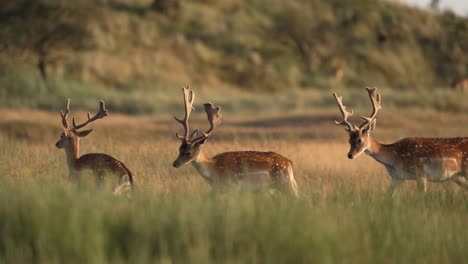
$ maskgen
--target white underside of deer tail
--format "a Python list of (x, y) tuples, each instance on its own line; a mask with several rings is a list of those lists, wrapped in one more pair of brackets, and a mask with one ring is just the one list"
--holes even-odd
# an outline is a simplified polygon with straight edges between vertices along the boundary
[(131, 182), (130, 181), (130, 176), (125, 174), (126, 175), (122, 175), (119, 186), (116, 187), (113, 192), (114, 195), (119, 196), (123, 194), (127, 194), (128, 197), (133, 187)]
[(293, 168), (292, 164), (289, 168), (289, 180), (291, 184), (291, 189), (292, 187), (294, 193), (298, 198), (299, 196), (298, 189), (296, 180), (295, 180)]

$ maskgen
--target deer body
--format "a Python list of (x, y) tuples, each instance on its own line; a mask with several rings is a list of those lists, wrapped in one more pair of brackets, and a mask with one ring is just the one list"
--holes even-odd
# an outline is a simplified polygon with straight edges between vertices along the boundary
[(259, 191), (272, 188), (297, 197), (297, 185), (294, 178), (292, 162), (286, 158), (274, 152), (244, 151), (223, 152), (213, 157), (208, 157), (202, 150), (202, 146), (209, 137), (215, 128), (220, 122), (221, 116), (219, 113), (221, 107), (214, 107), (210, 102), (204, 105), (210, 125), (210, 129), (198, 137), (198, 130), (195, 130), (190, 136), (188, 125), (188, 119), (192, 108), (194, 93), (188, 88), (183, 88), (186, 117), (182, 120), (176, 118), (176, 120), (182, 124), (185, 132), (184, 136), (176, 136), (183, 141), (179, 148), (179, 155), (172, 165), (177, 168), (185, 164), (192, 163), (199, 173), (208, 183), (214, 187), (222, 189), (229, 186), (234, 186), (239, 190)]
[(91, 153), (85, 154), (80, 157), (78, 155), (72, 154), (70, 155), (68, 150), (66, 150), (67, 163), (69, 172), (69, 178), (75, 182), (79, 182), (81, 178), (82, 173), (88, 171), (96, 176), (96, 181), (99, 183), (103, 181), (103, 177), (108, 174), (113, 175), (121, 176), (126, 178), (130, 185), (133, 185), (133, 178), (132, 174), (128, 168), (120, 161), (106, 154), (100, 153)]
[[(233, 152), (225, 152), (217, 155), (212, 158), (207, 157), (202, 151), (192, 163), (202, 177), (211, 185), (223, 187), (223, 186), (236, 185), (239, 190), (248, 190), (257, 191), (268, 188), (275, 188), (284, 192), (293, 192), (297, 187), (293, 174), (293, 169), (291, 161), (275, 152), (244, 151), (237, 151)], [(286, 185), (283, 183), (291, 183)]]
[(61, 148), (65, 150), (70, 180), (76, 184), (80, 183), (82, 174), (87, 171), (94, 175), (97, 183), (99, 184), (104, 180), (104, 176), (108, 174), (116, 176), (121, 185), (117, 187), (114, 191), (115, 194), (119, 194), (125, 190), (133, 187), (133, 176), (129, 169), (120, 161), (106, 154), (100, 153), (90, 153), (79, 156), (80, 138), (88, 135), (92, 130), (77, 131), (78, 129), (84, 127), (95, 120), (107, 116), (107, 110), (105, 110), (104, 102), (101, 100), (101, 110), (92, 118), (88, 115), (88, 121), (80, 125), (76, 125), (73, 119), (73, 128), (69, 129), (67, 118), (70, 112), (69, 107), (70, 100), (68, 99), (65, 113), (61, 112), (62, 118), (62, 122), (64, 130), (56, 144), (56, 148)]
[(468, 138), (405, 138), (395, 143), (387, 145), (381, 144), (374, 140), (370, 147), (366, 153), (385, 166), (391, 177), (403, 180), (416, 180), (421, 177), (423, 177), (430, 181), (444, 181), (464, 175), (468, 175)]
[(437, 182), (451, 180), (464, 188), (468, 188), (468, 138), (463, 137), (453, 138), (408, 138), (402, 139), (392, 144), (381, 144), (371, 137), (370, 133), (376, 126), (376, 116), (381, 107), (380, 104), (380, 97), (375, 88), (366, 88), (373, 105), (373, 111), (370, 117), (362, 117), (365, 121), (359, 127), (350, 123), (346, 119), (352, 115), (352, 111), (348, 112), (342, 102), (342, 98), (334, 95), (344, 119), (336, 124), (345, 126), (349, 134), (350, 151), (348, 153), (348, 158), (353, 159), (363, 153), (365, 153), (384, 165), (388, 173), (392, 179), (388, 191), (391, 196), (404, 180), (416, 180), (419, 190), (426, 191), (426, 182), (429, 181)]

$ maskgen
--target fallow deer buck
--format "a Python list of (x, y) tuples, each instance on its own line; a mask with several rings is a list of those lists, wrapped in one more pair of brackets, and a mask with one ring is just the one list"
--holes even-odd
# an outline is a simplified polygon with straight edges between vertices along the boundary
[(87, 171), (91, 172), (95, 178), (97, 183), (101, 185), (105, 175), (112, 175), (118, 177), (119, 186), (114, 190), (114, 194), (118, 195), (133, 188), (133, 176), (129, 169), (120, 161), (106, 154), (100, 153), (90, 153), (79, 156), (80, 138), (87, 136), (92, 130), (92, 129), (80, 131), (77, 130), (83, 128), (98, 119), (103, 118), (108, 115), (108, 111), (106, 110), (104, 101), (100, 100), (100, 109), (92, 118), (88, 112), (88, 120), (81, 124), (76, 125), (74, 117), (72, 121), (73, 128), (69, 128), (68, 117), (70, 113), (70, 100), (68, 98), (65, 111), (60, 111), (63, 128), (63, 132), (56, 144), (57, 148), (65, 150), (70, 179), (76, 184), (80, 183), (82, 174)]
[(191, 163), (202, 177), (213, 187), (222, 189), (228, 186), (233, 186), (242, 191), (245, 190), (257, 191), (270, 189), (270, 188), (278, 190), (283, 193), (297, 197), (298, 196), (297, 185), (293, 173), (293, 166), (291, 161), (275, 152), (244, 151), (224, 152), (212, 157), (208, 157), (202, 150), (202, 146), (212, 134), (214, 130), (221, 121), (220, 106), (215, 107), (210, 103), (205, 103), (204, 106), (210, 126), (208, 130), (199, 134), (198, 130), (195, 130), (190, 134), (188, 121), (193, 107), (195, 93), (188, 87), (183, 89), (185, 109), (185, 116), (182, 120), (174, 117), (183, 127), (185, 135), (181, 136), (176, 132), (176, 136), (182, 141), (179, 150), (179, 155), (172, 165), (176, 168), (180, 167), (185, 164)]
[(343, 117), (342, 122), (334, 121), (338, 125), (343, 125), (349, 134), (350, 151), (348, 153), (348, 158), (353, 159), (363, 153), (365, 153), (384, 165), (388, 173), (391, 177), (391, 183), (388, 189), (388, 193), (391, 197), (404, 180), (416, 180), (418, 189), (425, 192), (427, 181), (438, 182), (447, 180), (451, 180), (464, 188), (468, 188), (468, 137), (446, 138), (404, 138), (392, 144), (381, 144), (369, 135), (376, 128), (376, 117), (381, 107), (381, 95), (377, 93), (376, 88), (366, 88), (366, 89), (372, 104), (373, 110), (370, 117), (361, 117), (365, 121), (359, 126), (350, 123), (348, 119), (353, 113), (353, 111), (348, 112), (342, 102), (342, 97), (333, 94)]

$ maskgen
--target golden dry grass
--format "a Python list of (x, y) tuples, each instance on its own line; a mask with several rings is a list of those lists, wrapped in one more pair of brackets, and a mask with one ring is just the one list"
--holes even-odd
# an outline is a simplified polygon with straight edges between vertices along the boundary
[[(67, 171), (64, 152), (54, 147), (62, 128), (57, 113), (0, 110), (0, 170), (2, 177), (0, 188), (0, 259), (9, 262), (47, 262), (106, 263), (125, 262), (152, 263), (156, 261), (171, 263), (251, 263), (278, 262), (305, 263), (316, 262), (341, 263), (344, 259), (358, 263), (422, 262), (427, 263), (458, 262), (466, 258), (466, 220), (468, 216), (466, 192), (452, 183), (430, 184), (428, 194), (420, 196), (413, 183), (407, 183), (393, 201), (386, 200), (385, 192), (389, 179), (383, 167), (369, 157), (363, 156), (351, 161), (346, 158), (347, 148), (345, 130), (332, 124), (334, 115), (320, 111), (295, 115), (242, 117), (224, 113), (224, 121), (203, 149), (210, 155), (229, 150), (271, 150), (282, 154), (293, 161), (301, 197), (297, 201), (280, 195), (251, 197), (246, 193), (214, 194), (190, 164), (176, 170), (170, 165), (177, 155), (178, 141), (174, 135), (178, 125), (168, 117), (112, 115), (91, 125), (95, 130), (81, 141), (81, 153), (102, 152), (112, 155), (127, 164), (135, 176), (136, 191), (130, 200), (121, 200), (94, 189), (73, 190), (67, 180)], [(433, 114), (426, 116), (410, 114), (403, 118), (398, 114), (382, 113), (375, 136), (385, 142), (392, 142), (402, 136), (415, 135), (459, 136), (464, 134), (464, 125), (468, 118), (461, 115)], [(195, 113), (192, 127), (206, 127), (206, 121)], [(78, 117), (84, 117), (84, 112), (73, 112)]]
[[(346, 132), (332, 122), (337, 115), (315, 111), (310, 114), (303, 114), (283, 116), (225, 116), (222, 124), (203, 148), (210, 156), (224, 151), (248, 150), (275, 151), (287, 157), (293, 161), (298, 182), (302, 188), (325, 195), (334, 189), (336, 183), (347, 184), (351, 183), (357, 188), (375, 188), (383, 192), (389, 179), (382, 166), (365, 155), (355, 160), (347, 160), (346, 155), (348, 149)], [(81, 154), (92, 152), (101, 152), (109, 154), (123, 161), (134, 172), (137, 189), (154, 192), (169, 192), (175, 188), (208, 188), (192, 166), (188, 165), (180, 169), (174, 169), (171, 165), (176, 156), (179, 142), (174, 135), (179, 128), (176, 122), (169, 118), (147, 116), (135, 117), (114, 114), (91, 125), (95, 130), (86, 138), (81, 141)], [(2, 162), (2, 170), (9, 172), (12, 178), (33, 177), (55, 177), (58, 171), (63, 177), (56, 180), (65, 181), (67, 172), (64, 151), (56, 149), (54, 145), (61, 131), (61, 127), (58, 114), (39, 111), (21, 110), (0, 110), (0, 126), (4, 135), (15, 147), (13, 154), (22, 158)], [(463, 136), (464, 128), (468, 118), (462, 115), (453, 115), (442, 113), (433, 113), (426, 116), (406, 114), (404, 119), (400, 114), (382, 113), (374, 136), (387, 144), (406, 136)], [(200, 116), (194, 115), (191, 127), (206, 128), (206, 121)], [(79, 118), (85, 116), (79, 111), (74, 114)], [(30, 162), (31, 166), (24, 166), (24, 162)]]

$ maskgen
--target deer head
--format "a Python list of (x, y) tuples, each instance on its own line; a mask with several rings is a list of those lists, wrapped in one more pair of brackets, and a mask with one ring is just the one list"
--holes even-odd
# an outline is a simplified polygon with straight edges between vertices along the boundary
[(337, 103), (341, 113), (343, 117), (343, 121), (335, 121), (335, 124), (344, 126), (349, 135), (350, 150), (347, 155), (349, 159), (353, 159), (361, 154), (367, 150), (370, 146), (370, 133), (375, 129), (376, 123), (376, 116), (378, 112), (381, 108), (381, 98), (379, 93), (377, 93), (377, 88), (372, 88), (366, 87), (368, 94), (372, 104), (373, 110), (369, 117), (361, 116), (364, 121), (360, 126), (356, 126), (355, 124), (351, 124), (347, 119), (353, 114), (353, 111), (348, 112), (342, 102), (342, 97), (337, 95), (336, 93), (332, 93)]
[(220, 107), (216, 107), (210, 103), (205, 103), (204, 106), (210, 126), (210, 127), (207, 131), (203, 132), (199, 135), (199, 130), (197, 129), (190, 134), (188, 121), (192, 110), (195, 96), (194, 92), (188, 87), (182, 89), (184, 96), (185, 115), (182, 120), (174, 116), (174, 119), (182, 125), (184, 130), (184, 135), (180, 137), (179, 133), (176, 133), (177, 138), (181, 140), (181, 144), (179, 148), (179, 155), (173, 163), (173, 166), (177, 168), (194, 160), (199, 155), (201, 147), (211, 135), (216, 127), (221, 122)]
[(105, 109), (105, 105), (104, 101), (100, 100), (100, 107), (97, 113), (91, 118), (90, 113), (87, 113), (88, 120), (81, 124), (77, 125), (74, 118), (72, 120), (72, 128), (69, 127), (68, 118), (70, 111), (70, 99), (67, 99), (65, 111), (60, 111), (62, 121), (63, 131), (60, 136), (60, 139), (57, 141), (56, 146), (58, 148), (64, 148), (72, 146), (78, 144), (79, 138), (87, 136), (92, 130), (92, 129), (80, 131), (77, 130), (83, 128), (91, 123), (96, 120), (104, 117), (108, 115), (108, 111)]

